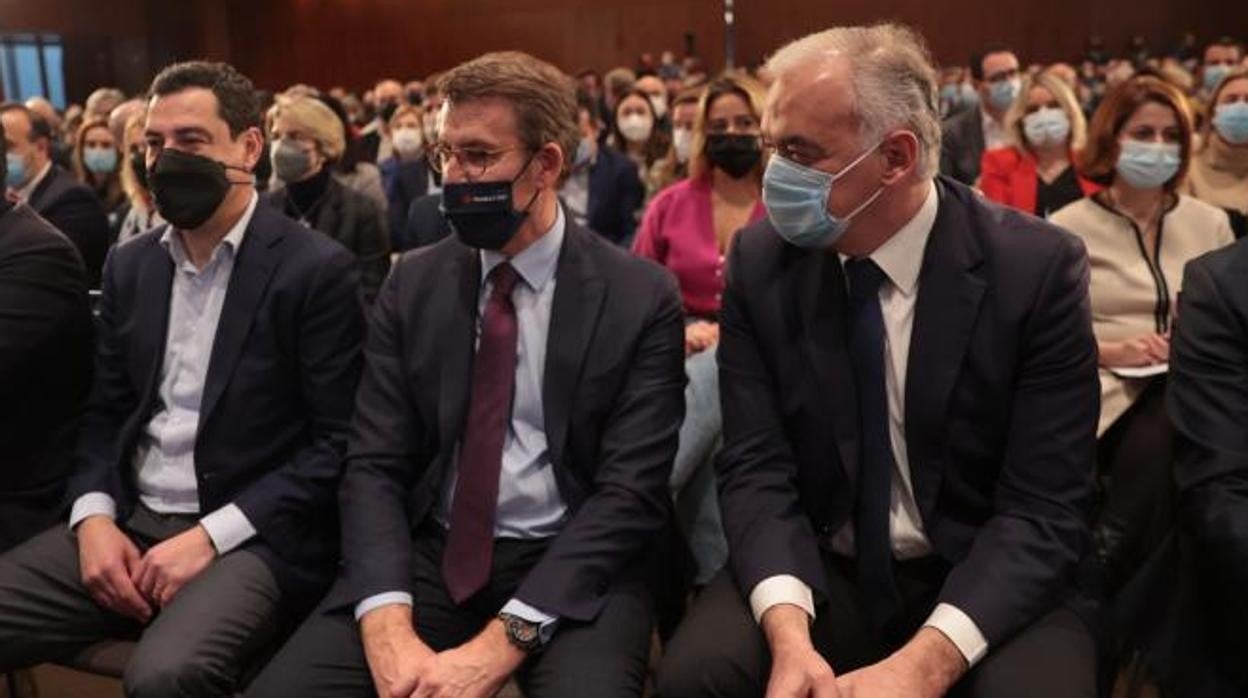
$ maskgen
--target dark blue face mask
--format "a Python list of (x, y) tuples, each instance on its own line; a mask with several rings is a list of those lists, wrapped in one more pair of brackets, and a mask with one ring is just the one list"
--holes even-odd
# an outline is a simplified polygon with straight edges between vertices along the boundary
[(514, 179), (498, 181), (448, 183), (443, 186), (441, 211), (448, 221), (451, 229), (463, 244), (480, 249), (497, 251), (505, 247), (515, 235), (525, 220), (540, 191), (535, 191), (524, 210), (518, 211), (513, 207), (513, 185), (527, 170), (532, 160), (532, 156)]

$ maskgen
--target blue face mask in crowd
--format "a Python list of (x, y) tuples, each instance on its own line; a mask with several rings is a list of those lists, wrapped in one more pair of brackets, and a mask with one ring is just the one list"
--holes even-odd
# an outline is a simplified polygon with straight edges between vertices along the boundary
[(1226, 141), (1233, 145), (1241, 145), (1248, 144), (1248, 102), (1240, 102), (1221, 104), (1216, 107), (1212, 122), (1219, 135)]
[(827, 208), (833, 183), (845, 175), (879, 147), (879, 143), (869, 148), (838, 172), (833, 174), (802, 166), (778, 155), (771, 157), (763, 179), (763, 200), (773, 225), (782, 238), (795, 246), (807, 249), (827, 248), (835, 244), (844, 234), (853, 218), (875, 201), (883, 192), (883, 186), (850, 213), (842, 217), (834, 216)]
[(1116, 171), (1133, 187), (1140, 189), (1150, 189), (1162, 186), (1177, 174), (1181, 164), (1181, 153), (1179, 144), (1145, 142), (1129, 139), (1120, 142), (1120, 152), (1116, 165)]
[(26, 182), (25, 164), (20, 155), (13, 153), (6, 153), (6, 175), (5, 182), (6, 186), (16, 189), (22, 187)]
[(989, 102), (996, 110), (1003, 111), (1010, 107), (1019, 95), (1021, 88), (1021, 82), (1017, 77), (1005, 80), (999, 80), (990, 84), (989, 89)]
[(1228, 66), (1220, 64), (1203, 66), (1203, 80), (1205, 89), (1209, 92), (1214, 91), (1218, 85), (1230, 70)]
[(100, 175), (110, 174), (116, 170), (118, 159), (116, 150), (109, 148), (99, 148), (89, 147), (84, 149), (83, 156), (83, 163), (86, 169), (95, 174)]
[(1028, 142), (1033, 146), (1039, 148), (1048, 148), (1061, 144), (1065, 144), (1071, 128), (1070, 120), (1062, 109), (1050, 107), (1045, 107), (1023, 117), (1023, 130)]
[(959, 93), (959, 88), (957, 84), (950, 83), (943, 86), (940, 91), (940, 98), (942, 101), (951, 105), (955, 103), (958, 99)]

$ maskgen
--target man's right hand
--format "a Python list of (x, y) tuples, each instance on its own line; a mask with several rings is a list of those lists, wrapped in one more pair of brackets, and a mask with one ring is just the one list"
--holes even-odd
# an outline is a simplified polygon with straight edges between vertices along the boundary
[(766, 692), (767, 698), (839, 698), (839, 694), (836, 677), (830, 665), (815, 649), (811, 641), (809, 629), (810, 618), (802, 608), (788, 604), (782, 604), (771, 607), (762, 615), (761, 624), (769, 645), (772, 657), (772, 668)]
[(413, 626), (411, 607), (403, 604), (394, 604), (377, 608), (365, 614), (360, 620), (360, 630), (368, 664), (377, 694), (379, 698), (407, 698), (415, 685), (422, 668), (436, 654), (418, 638)]
[(152, 618), (152, 608), (139, 592), (132, 580), (131, 573), (137, 566), (141, 558), (138, 548), (119, 528), (111, 518), (97, 515), (86, 518), (76, 526), (82, 580), (92, 597), (99, 605), (145, 624)]

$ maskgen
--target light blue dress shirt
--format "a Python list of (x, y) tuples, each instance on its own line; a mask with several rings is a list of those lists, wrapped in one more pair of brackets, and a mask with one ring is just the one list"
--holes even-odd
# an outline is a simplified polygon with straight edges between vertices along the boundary
[[(199, 501), (194, 452), (200, 418), (200, 410), (214, 341), (237, 254), (259, 199), (254, 192), (244, 213), (214, 251), (208, 264), (201, 271), (190, 261), (179, 232), (169, 226), (159, 240), (171, 256), (175, 269), (170, 298), (168, 329), (161, 372), (156, 413), (144, 428), (134, 461), (139, 498), (143, 504), (155, 512), (167, 514), (199, 514)], [(257, 534), (253, 526), (237, 505), (229, 504), (199, 520), (220, 555), (234, 549)], [(89, 516), (100, 515), (116, 518), (116, 502), (104, 492), (89, 492), (75, 500), (69, 522), (71, 528)]]
[[(542, 393), (549, 326), (556, 282), (555, 275), (566, 229), (565, 214), (558, 206), (555, 223), (546, 234), (510, 260), (499, 252), (481, 251), (481, 289), (479, 294), (477, 336), (491, 289), (489, 274), (498, 264), (509, 260), (523, 283), (517, 283), (512, 296), (518, 323), (517, 357), (512, 415), (504, 443), (494, 535), (501, 538), (539, 539), (556, 536), (567, 519), (567, 507), (559, 491), (546, 439)], [(552, 636), (558, 619), (513, 598), (500, 610), (542, 625), (543, 642)], [(394, 603), (411, 605), (412, 597), (408, 593), (394, 591), (371, 596), (358, 604), (354, 613), (357, 619), (375, 608)], [(453, 472), (447, 482), (435, 515), (445, 527), (448, 520), (456, 478)]]

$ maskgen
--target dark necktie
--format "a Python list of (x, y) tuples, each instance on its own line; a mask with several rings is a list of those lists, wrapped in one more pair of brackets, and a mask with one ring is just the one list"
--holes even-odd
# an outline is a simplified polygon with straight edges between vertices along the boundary
[(517, 355), (517, 319), (511, 295), (519, 277), (512, 266), (504, 261), (490, 272), (491, 291), (482, 320), (478, 346), (473, 365), (471, 395), (466, 424), (461, 443), (446, 546), (442, 563), (443, 578), (455, 603), (461, 603), (485, 586), (490, 573), (494, 535), (494, 526), (505, 436), (510, 422)]
[(860, 456), (858, 466), (854, 523), (859, 587), (867, 603), (868, 616), (876, 629), (881, 630), (893, 616), (899, 604), (894, 576), (889, 526), (892, 476), (895, 465), (889, 434), (889, 415), (885, 374), (885, 331), (878, 291), (886, 280), (884, 272), (870, 259), (850, 260), (845, 266), (849, 281), (849, 347), (856, 383), (859, 408)]

